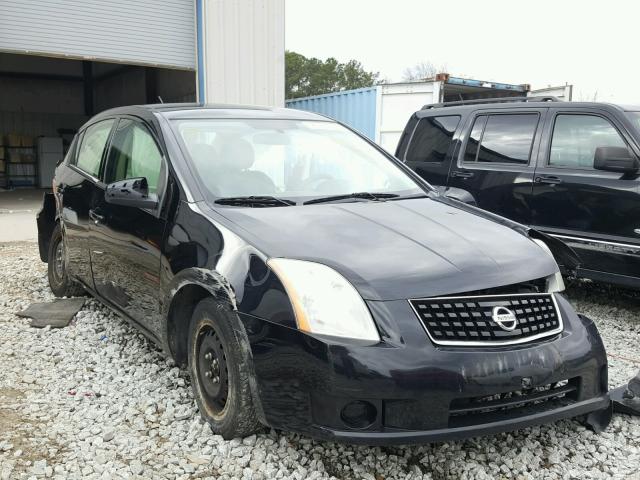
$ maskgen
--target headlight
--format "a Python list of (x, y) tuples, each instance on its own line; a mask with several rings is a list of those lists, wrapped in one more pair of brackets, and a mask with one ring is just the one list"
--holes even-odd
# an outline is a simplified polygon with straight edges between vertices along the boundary
[[(564, 282), (561, 274), (558, 267), (558, 270), (553, 274), (547, 277), (546, 281), (547, 285), (547, 293), (561, 292), (565, 290)], [(547, 244), (543, 241), (539, 239), (532, 239), (531, 240), (541, 247), (544, 250), (553, 258), (555, 263), (555, 258), (552, 253)]]
[(373, 341), (381, 341), (373, 320), (365, 303), (354, 287), (340, 274), (328, 266), (313, 262), (279, 258), (269, 259), (267, 263), (283, 284), (292, 303), (298, 328), (303, 331), (311, 333)]

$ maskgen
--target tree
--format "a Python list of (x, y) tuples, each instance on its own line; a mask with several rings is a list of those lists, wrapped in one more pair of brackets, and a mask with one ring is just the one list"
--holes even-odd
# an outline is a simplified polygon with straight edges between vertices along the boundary
[(297, 98), (359, 88), (369, 87), (375, 84), (379, 76), (377, 72), (366, 72), (361, 63), (355, 60), (351, 60), (345, 63), (339, 63), (333, 56), (324, 60), (316, 58), (309, 58), (296, 52), (286, 51), (285, 56), (286, 68), (285, 72), (286, 88), (285, 92), (286, 98)]
[(444, 72), (447, 69), (441, 68), (439, 72), (438, 69), (433, 63), (429, 62), (420, 62), (415, 65), (411, 67), (406, 68), (403, 73), (403, 81), (418, 81), (427, 79), (435, 77), (436, 74)]

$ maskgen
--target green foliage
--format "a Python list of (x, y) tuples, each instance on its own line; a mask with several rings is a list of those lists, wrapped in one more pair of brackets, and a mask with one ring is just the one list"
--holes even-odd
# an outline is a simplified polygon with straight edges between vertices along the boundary
[(285, 73), (286, 81), (285, 98), (290, 99), (372, 86), (377, 82), (379, 73), (365, 71), (359, 61), (352, 60), (346, 63), (339, 63), (335, 58), (331, 57), (323, 61), (317, 58), (309, 58), (295, 52), (286, 51), (285, 55), (286, 69)]

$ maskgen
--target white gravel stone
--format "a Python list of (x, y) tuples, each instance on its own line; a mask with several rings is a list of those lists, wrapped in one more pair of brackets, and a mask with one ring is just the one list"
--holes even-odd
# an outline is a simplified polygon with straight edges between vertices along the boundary
[[(472, 479), (516, 478), (521, 479), (603, 479), (640, 480), (640, 419), (617, 414), (606, 432), (597, 436), (572, 419), (493, 436), (421, 446), (372, 448), (315, 441), (303, 436), (272, 431), (228, 442), (213, 434), (198, 415), (187, 375), (168, 360), (138, 332), (106, 308), (90, 298), (68, 328), (48, 330), (30, 329), (28, 321), (13, 314), (35, 302), (53, 299), (46, 280), (46, 265), (39, 261), (36, 244), (0, 244), (0, 366), (0, 479), (46, 478), (69, 479), (197, 478), (270, 480), (275, 479)], [(640, 295), (596, 284), (572, 282), (567, 292), (579, 312), (591, 317), (599, 327), (609, 354), (611, 387), (623, 383), (640, 369)]]

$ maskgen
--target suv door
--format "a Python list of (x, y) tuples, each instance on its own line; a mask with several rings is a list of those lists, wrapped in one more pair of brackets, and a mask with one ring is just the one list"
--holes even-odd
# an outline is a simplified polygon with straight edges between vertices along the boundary
[(446, 186), (451, 159), (454, 151), (454, 136), (461, 119), (461, 115), (435, 115), (421, 118), (417, 124), (409, 142), (409, 146), (403, 159), (408, 166), (422, 177), (435, 186)]
[[(153, 334), (158, 335), (159, 329), (160, 248), (166, 220), (160, 217), (160, 200), (155, 210), (109, 204), (103, 201), (90, 213), (93, 217), (91, 255), (94, 281), (97, 293), (121, 309)], [(149, 187), (149, 193), (161, 199), (166, 183), (166, 169), (161, 148), (149, 126), (137, 118), (120, 118), (113, 134), (107, 157), (104, 178), (106, 184), (130, 178), (146, 177)]]
[(539, 146), (542, 127), (547, 108), (522, 108), (524, 109), (480, 110), (470, 116), (465, 127), (466, 135), (450, 171), (447, 186), (463, 189), (471, 194), (479, 207), (522, 223), (528, 223), (531, 217), (529, 204), (533, 181), (535, 158)]
[(89, 212), (93, 205), (104, 197), (104, 186), (100, 183), (100, 179), (107, 142), (114, 124), (114, 119), (107, 119), (92, 124), (78, 134), (74, 141), (75, 147), (70, 151), (68, 163), (64, 163), (57, 169), (55, 178), (57, 201), (60, 209), (64, 239), (64, 247), (66, 251), (67, 267), (70, 274), (89, 287), (93, 289), (93, 282), (90, 263), (89, 244), (89, 227), (91, 223)]
[(634, 282), (627, 277), (640, 277), (640, 182), (637, 175), (628, 177), (619, 173), (603, 171), (594, 169), (594, 155), (597, 147), (611, 146), (628, 148), (638, 153), (637, 147), (628, 133), (617, 119), (604, 110), (565, 106), (551, 108), (535, 176), (532, 200), (532, 223), (535, 227), (552, 234), (570, 244), (582, 258), (583, 276), (606, 279), (596, 272), (625, 276), (616, 280), (622, 283)]

